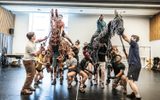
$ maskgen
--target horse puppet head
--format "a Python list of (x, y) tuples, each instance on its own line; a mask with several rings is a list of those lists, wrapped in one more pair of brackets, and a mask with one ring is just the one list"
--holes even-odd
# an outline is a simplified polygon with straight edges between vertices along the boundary
[(118, 13), (115, 9), (115, 18), (109, 22), (108, 27), (108, 28), (110, 32), (110, 34), (112, 34), (115, 35), (113, 34), (122, 35), (124, 31), (123, 20), (121, 15), (119, 14)]
[(111, 39), (115, 34), (120, 35), (122, 35), (124, 31), (123, 20), (121, 15), (117, 13), (119, 12), (115, 11), (115, 15), (114, 19), (110, 21), (107, 25), (107, 26), (102, 32), (98, 34), (98, 36), (94, 38), (94, 40), (92, 44), (93, 49), (96, 50), (98, 47), (99, 49), (99, 43), (105, 43), (106, 47), (107, 47), (106, 54), (108, 54), (109, 56), (110, 52), (110, 51), (112, 47)]

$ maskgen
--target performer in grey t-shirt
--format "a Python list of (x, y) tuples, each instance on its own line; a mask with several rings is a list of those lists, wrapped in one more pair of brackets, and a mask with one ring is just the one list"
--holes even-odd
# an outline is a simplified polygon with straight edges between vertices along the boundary
[(82, 70), (77, 67), (77, 60), (78, 59), (74, 58), (74, 53), (73, 52), (69, 52), (68, 54), (68, 58), (66, 62), (66, 64), (68, 68), (67, 79), (68, 77), (68, 86), (69, 90), (72, 86), (71, 84), (75, 75), (78, 74), (83, 78), (80, 80), (80, 87), (79, 88), (80, 92), (84, 92), (83, 93), (85, 92), (84, 86), (84, 82), (85, 83), (88, 77), (88, 75)]

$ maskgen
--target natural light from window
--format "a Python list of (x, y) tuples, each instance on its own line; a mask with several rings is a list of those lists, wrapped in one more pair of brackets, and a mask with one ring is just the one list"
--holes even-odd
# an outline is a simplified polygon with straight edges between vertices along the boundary
[[(50, 31), (51, 31), (50, 28), (50, 13), (30, 13), (29, 16), (29, 31), (35, 32), (36, 36), (37, 39), (42, 38), (49, 35)], [(68, 32), (68, 15), (66, 14), (62, 14), (63, 16), (63, 20), (65, 24), (65, 32)]]

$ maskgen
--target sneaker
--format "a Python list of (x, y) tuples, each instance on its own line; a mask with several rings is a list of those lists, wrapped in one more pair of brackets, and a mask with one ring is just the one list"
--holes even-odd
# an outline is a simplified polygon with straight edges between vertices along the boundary
[(127, 93), (127, 91), (125, 90), (123, 90), (123, 94), (126, 95)]
[(32, 87), (30, 87), (29, 90), (31, 91), (35, 91), (36, 89)]
[(96, 79), (95, 81), (95, 85), (98, 85), (98, 81)]
[(128, 98), (135, 98), (136, 97), (133, 91), (132, 93), (127, 95)]
[(83, 87), (84, 88), (88, 87), (84, 84)]
[(141, 97), (137, 97), (134, 99), (138, 100), (141, 100)]
[(104, 89), (104, 83), (101, 83), (101, 88)]
[(42, 81), (38, 80), (37, 82), (38, 84), (42, 84)]
[(37, 88), (39, 84), (36, 82), (34, 84), (34, 88)]
[(56, 85), (56, 80), (55, 78), (51, 84), (53, 85)]

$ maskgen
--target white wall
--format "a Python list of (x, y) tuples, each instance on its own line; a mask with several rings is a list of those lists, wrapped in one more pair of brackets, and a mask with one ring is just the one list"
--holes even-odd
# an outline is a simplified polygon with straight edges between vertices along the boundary
[(93, 35), (96, 29), (96, 16), (86, 15), (79, 15), (71, 14), (69, 15), (68, 24), (68, 30), (69, 28), (68, 33), (69, 37), (74, 41), (76, 41), (78, 39), (82, 42), (80, 43), (89, 42), (92, 35), (92, 33)]
[(158, 40), (150, 42), (151, 47), (152, 57), (160, 57), (160, 48), (159, 43), (160, 45), (160, 40)]
[(28, 29), (29, 25), (29, 15), (25, 13), (16, 13), (15, 24), (15, 28), (13, 42), (13, 53), (24, 53), (25, 49), (25, 45), (27, 40), (26, 37), (26, 32), (27, 34), (29, 27)]

